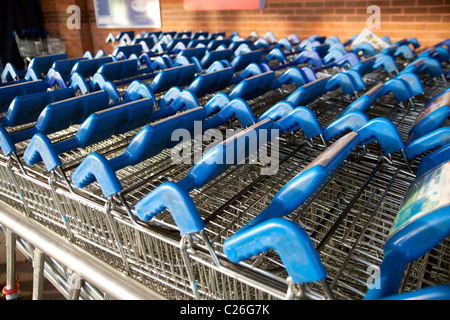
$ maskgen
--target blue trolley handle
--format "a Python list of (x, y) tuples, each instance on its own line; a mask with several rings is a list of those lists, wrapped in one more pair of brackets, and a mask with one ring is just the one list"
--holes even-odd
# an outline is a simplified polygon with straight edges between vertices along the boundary
[(292, 282), (301, 284), (313, 282), (324, 281), (326, 277), (326, 271), (308, 235), (303, 229), (293, 222), (278, 218), (274, 218), (257, 225), (225, 241), (223, 250), (229, 260), (235, 263), (239, 263), (245, 259), (270, 250), (275, 250), (280, 257)]

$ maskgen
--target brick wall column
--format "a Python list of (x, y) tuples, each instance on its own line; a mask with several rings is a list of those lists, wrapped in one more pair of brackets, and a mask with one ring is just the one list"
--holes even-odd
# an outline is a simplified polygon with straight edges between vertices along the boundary
[[(90, 25), (89, 20), (88, 2), (93, 2), (90, 0), (40, 0), (41, 7), (44, 25), (44, 28), (48, 29), (51, 37), (61, 38), (65, 41), (67, 54), (69, 58), (81, 57), (86, 51), (92, 51), (93, 49)], [(81, 11), (80, 19), (81, 23), (81, 29), (69, 29), (67, 26), (67, 21), (71, 14), (72, 13), (67, 13), (67, 8), (71, 5), (77, 5)]]

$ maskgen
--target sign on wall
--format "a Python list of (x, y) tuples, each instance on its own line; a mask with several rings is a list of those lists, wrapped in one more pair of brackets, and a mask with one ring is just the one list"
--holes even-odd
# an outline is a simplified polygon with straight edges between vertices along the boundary
[(254, 10), (263, 9), (266, 4), (266, 0), (206, 0), (184, 0), (184, 9), (188, 11), (194, 11), (217, 10)]
[(97, 26), (99, 28), (161, 28), (161, 22), (160, 5), (159, 0), (93, 0), (94, 2)]

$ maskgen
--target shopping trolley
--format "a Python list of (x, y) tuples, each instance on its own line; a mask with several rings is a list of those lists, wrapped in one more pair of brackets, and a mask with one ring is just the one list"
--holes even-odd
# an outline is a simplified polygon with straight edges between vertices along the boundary
[[(232, 144), (238, 137), (234, 137), (205, 155), (200, 162), (195, 165), (184, 179), (176, 183), (169, 182), (162, 184), (137, 204), (136, 210), (140, 218), (146, 221), (150, 219), (160, 212), (167, 208), (170, 212), (182, 235), (189, 235), (192, 233), (203, 231), (204, 225), (202, 220), (198, 214), (196, 216), (197, 209), (190, 199), (188, 193), (194, 189), (202, 189), (209, 179), (220, 176), (223, 173), (224, 161), (208, 161), (210, 157), (225, 157), (225, 146), (230, 140)], [(307, 199), (324, 181), (318, 178), (321, 174), (315, 175), (311, 175), (304, 173), (310, 183), (303, 181), (295, 185), (300, 186), (310, 186), (299, 188), (286, 188), (286, 196), (279, 195), (279, 204), (275, 203), (264, 213), (269, 216), (286, 215), (296, 207), (296, 200), (299, 204)], [(384, 152), (389, 153), (403, 149), (403, 144), (398, 134), (392, 139), (396, 142), (385, 145)], [(381, 120), (373, 120), (372, 124), (368, 123), (361, 132), (367, 130), (372, 133), (368, 135), (380, 135), (379, 131), (369, 129), (372, 125), (376, 127), (380, 125)], [(210, 223), (214, 220), (218, 224), (217, 217), (214, 213), (207, 212), (206, 220)], [(214, 230), (218, 226), (209, 225), (213, 230), (210, 231), (216, 241), (218, 237), (223, 236), (224, 232), (218, 233)], [(322, 156), (324, 162), (330, 161), (330, 153), (333, 153), (331, 149)], [(305, 198), (301, 198), (297, 192), (294, 197), (295, 190), (304, 191), (306, 193)], [(336, 168), (335, 162), (331, 161), (330, 173)], [(340, 150), (343, 157), (348, 155), (341, 145)], [(193, 286), (194, 290), (199, 287), (194, 281)], [(254, 248), (254, 245), (249, 244), (247, 248)], [(194, 201), (199, 200), (197, 196), (193, 196)], [(234, 222), (241, 217), (235, 217), (232, 221)], [(383, 125), (389, 126), (388, 122), (383, 122)], [(206, 189), (212, 189), (211, 185), (208, 185)], [(201, 204), (198, 212), (202, 213)], [(267, 123), (266, 119), (259, 124)], [(209, 229), (205, 228), (205, 232), (209, 233)], [(368, 140), (365, 136), (361, 141)], [(391, 130), (395, 130), (391, 124), (390, 126)], [(167, 222), (173, 220), (166, 218)], [(305, 191), (307, 187), (311, 191)], [(228, 232), (231, 226), (227, 226)], [(338, 146), (343, 144), (337, 142)], [(241, 148), (248, 148), (246, 145)], [(289, 195), (289, 199), (284, 198)], [(319, 164), (321, 160), (317, 160)], [(285, 212), (283, 208), (287, 208)], [(189, 242), (193, 241), (191, 238)], [(210, 176), (207, 175), (211, 172)], [(217, 264), (217, 258), (215, 260)]]
[[(229, 237), (234, 231), (220, 233), (220, 222), (227, 224), (227, 215), (235, 216), (236, 212), (251, 211), (255, 213), (268, 203), (266, 198), (292, 178), (316, 155), (320, 154), (320, 147), (308, 144), (302, 139), (294, 139), (291, 145), (282, 145), (282, 171), (272, 179), (258, 176), (258, 170), (245, 166), (230, 169), (224, 174), (202, 188), (191, 191), (205, 216), (207, 234), (222, 265), (217, 266), (207, 247), (181, 243), (178, 229), (169, 214), (159, 215), (149, 224), (129, 219), (128, 213), (119, 206), (112, 207), (113, 228), (104, 213), (108, 203), (95, 184), (86, 189), (77, 189), (75, 194), (69, 191), (63, 182), (56, 182), (56, 191), (61, 202), (62, 211), (68, 213), (66, 217), (74, 217), (74, 230), (81, 230), (76, 242), (89, 252), (93, 252), (118, 268), (123, 270), (123, 261), (113, 234), (116, 230), (123, 241), (125, 255), (128, 261), (131, 276), (156, 288), (172, 298), (195, 297), (195, 291), (203, 298), (285, 298), (286, 292), (285, 277), (273, 277), (270, 273), (276, 269), (255, 264), (259, 272), (233, 265), (221, 252), (219, 242)], [(404, 184), (401, 179), (390, 178), (393, 171), (403, 179), (411, 179), (412, 175), (390, 163), (370, 173), (370, 168), (376, 167), (374, 158), (367, 157), (345, 165), (343, 170), (338, 173), (334, 183), (349, 188), (343, 188), (338, 203), (338, 209), (331, 210), (331, 215), (342, 210), (351, 217), (359, 204), (363, 208), (359, 201), (361, 195), (369, 189), (374, 192), (364, 206), (376, 209), (374, 211), (391, 212), (389, 206), (395, 206), (401, 196), (392, 195), (387, 191), (379, 196), (378, 191), (383, 186), (401, 190)], [(117, 173), (124, 190), (124, 198), (132, 206), (164, 182), (181, 180), (192, 166), (166, 166), (170, 158), (170, 153), (162, 152), (154, 157), (133, 166), (122, 169)], [(49, 176), (34, 166), (27, 169), (28, 176), (20, 172), (15, 173), (24, 195), (31, 207), (35, 218), (50, 226), (56, 222), (65, 230), (52, 197), (49, 185), (45, 181)], [(355, 294), (359, 289), (348, 284), (353, 280), (347, 278), (347, 268), (353, 264), (348, 260), (336, 280), (339, 288), (344, 288), (338, 297), (348, 298), (353, 297), (344, 290), (349, 290), (359, 298), (364, 295)], [(248, 101), (250, 108), (258, 110), (257, 106), (272, 96), (273, 102), (269, 101), (254, 115), (259, 115), (272, 105), (286, 97), (275, 90)], [(7, 182), (2, 190), (5, 198), (16, 206), (23, 208), (11, 183)], [(343, 108), (334, 103), (325, 107), (335, 117)], [(331, 202), (330, 207), (337, 199), (319, 202), (310, 206), (324, 210), (323, 205)], [(389, 205), (377, 204), (374, 199), (389, 199), (394, 198)], [(313, 101), (309, 105), (315, 112), (324, 101)], [(350, 181), (350, 177), (358, 177), (362, 192)], [(326, 112), (318, 116), (318, 120), (328, 124)], [(361, 278), (356, 277), (361, 293), (367, 288), (361, 285)], [(333, 255), (326, 251), (330, 258), (324, 266), (332, 265)], [(330, 195), (337, 194), (332, 188), (323, 187)], [(192, 279), (196, 279), (197, 291), (192, 290)], [(320, 234), (327, 230), (325, 226), (317, 229)], [(189, 276), (186, 266), (190, 266), (193, 277)], [(274, 263), (280, 271), (281, 266), (274, 257)], [(107, 156), (113, 158), (116, 150), (112, 150)], [(370, 108), (369, 115), (378, 111), (374, 108)], [(321, 246), (328, 250), (328, 240)], [(361, 268), (357, 271), (367, 272), (367, 268)], [(334, 241), (332, 231), (328, 236)], [(343, 251), (339, 246), (334, 252)], [(326, 198), (326, 194), (321, 191), (321, 196)], [(56, 214), (51, 217), (49, 210)], [(352, 229), (361, 227), (356, 224)]]
[[(410, 186), (387, 239), (384, 250), (384, 255), (376, 285), (373, 283), (365, 299), (384, 298), (395, 294), (402, 283), (408, 281), (415, 282), (414, 275), (422, 271), (425, 275), (423, 282), (427, 285), (434, 282), (431, 286), (435, 286), (445, 280), (448, 273), (448, 237), (449, 233), (448, 218), (449, 197), (448, 192), (448, 151), (443, 163), (432, 169), (418, 170), (422, 172)], [(414, 267), (422, 267), (424, 265), (408, 266), (408, 280), (403, 280), (403, 274), (408, 264), (422, 257), (430, 251), (429, 259), (433, 260), (433, 270), (426, 266), (426, 270), (414, 269)]]
[[(156, 177), (157, 177), (157, 176), (156, 175)], [(128, 191), (128, 190), (127, 189), (127, 191)]]
[[(386, 178), (390, 176), (392, 177), (392, 173), (393, 172), (389, 173), (393, 169), (388, 169), (382, 176), (384, 175), (384, 179), (386, 179), (387, 180), (383, 182), (385, 186), (387, 182), (387, 187), (388, 189), (382, 193), (382, 199), (388, 199), (384, 198), (388, 195), (388, 190), (391, 188), (394, 190), (398, 191), (399, 186), (401, 186), (404, 184), (401, 180), (405, 179), (406, 181), (411, 178), (411, 176), (403, 172), (404, 173), (399, 173), (397, 168), (397, 171), (395, 175), (396, 176), (403, 176), (399, 180), (401, 181), (396, 182), (394, 177), (390, 180)], [(370, 176), (369, 174), (369, 176), (363, 185), (364, 189), (371, 180), (374, 179), (376, 171), (380, 170), (379, 166), (375, 171), (374, 173), (374, 170)], [(342, 275), (346, 267), (345, 264), (339, 271), (333, 283), (334, 286), (338, 280), (336, 280), (343, 276)], [(379, 211), (383, 200), (379, 200), (381, 201), (373, 207), (375, 207), (374, 211), (375, 213)], [(347, 206), (345, 210), (344, 209), (345, 215), (348, 215), (351, 210), (351, 206)], [(353, 198), (350, 204), (355, 205), (357, 198)], [(322, 245), (318, 246), (322, 248), (325, 246), (326, 240), (325, 240), (320, 243)], [(228, 186), (232, 180), (227, 180), (227, 184), (226, 182), (222, 187)], [(331, 237), (330, 233), (334, 232), (333, 228), (327, 235), (327, 240)], [(199, 199), (199, 203), (205, 203), (205, 198), (204, 198), (200, 200)], [(215, 216), (214, 214), (208, 213), (208, 217)], [(398, 204), (398, 199), (402, 199), (401, 198), (397, 198), (397, 200), (393, 201), (393, 203), (397, 202)], [(383, 207), (383, 210), (387, 210), (389, 212), (390, 208), (389, 207), (385, 209)], [(354, 183), (350, 183), (347, 187), (348, 187), (355, 184)], [(367, 202), (363, 208), (367, 208), (368, 205)], [(388, 196), (392, 196), (395, 200), (396, 195), (390, 195)], [(360, 167), (359, 170), (363, 170), (364, 167)], [(338, 219), (339, 223), (343, 223), (341, 222), (343, 221)], [(254, 270), (254, 263), (252, 266), (252, 270)], [(160, 206), (160, 208), (164, 208), (166, 206)], [(321, 204), (315, 204), (319, 206), (320, 208)], [(345, 259), (348, 261), (345, 261), (347, 264), (349, 259)], [(371, 196), (374, 196), (374, 193), (372, 193)], [(381, 182), (377, 182), (378, 185)], [(209, 189), (212, 186), (208, 186)], [(193, 197), (196, 199), (197, 201), (197, 197)], [(158, 208), (158, 205), (154, 206)], [(335, 211), (334, 207), (332, 211)], [(359, 235), (357, 238), (359, 238), (358, 240), (360, 239)], [(352, 289), (355, 291), (356, 293), (356, 289)], [(366, 265), (367, 267), (371, 265)], [(233, 176), (234, 178), (237, 176)], [(202, 206), (200, 205), (200, 207), (204, 207)], [(347, 232), (348, 236), (349, 232)], [(222, 206), (221, 209), (223, 210)], [(222, 213), (223, 211), (219, 212)], [(345, 173), (344, 176), (346, 176)], [(154, 208), (153, 205), (152, 208)], [(404, 191), (404, 186), (403, 189)], [(311, 229), (314, 230), (316, 229)], [(217, 239), (216, 237), (215, 240)]]

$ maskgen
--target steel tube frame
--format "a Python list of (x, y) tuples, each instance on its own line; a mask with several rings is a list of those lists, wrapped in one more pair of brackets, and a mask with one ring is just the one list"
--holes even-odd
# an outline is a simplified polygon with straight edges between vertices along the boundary
[(117, 300), (164, 300), (164, 297), (148, 288), (116, 269), (70, 243), (69, 241), (56, 234), (5, 203), (0, 201), (0, 224), (7, 230), (19, 237), (25, 240), (40, 251), (40, 254), (44, 254), (54, 259), (77, 274), (82, 279), (106, 294), (110, 299)]

